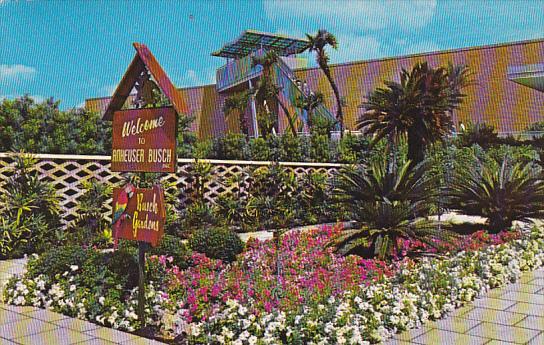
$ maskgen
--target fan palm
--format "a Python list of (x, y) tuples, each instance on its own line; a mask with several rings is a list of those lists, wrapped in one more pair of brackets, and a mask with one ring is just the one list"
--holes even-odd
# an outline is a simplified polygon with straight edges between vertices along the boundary
[(384, 87), (377, 89), (370, 94), (366, 102), (360, 106), (366, 111), (357, 123), (357, 128), (375, 135), (375, 142), (385, 137), (389, 138), (394, 144), (394, 140), (400, 136), (406, 136), (408, 143), (408, 158), (416, 164), (424, 159), (424, 150), (430, 144), (442, 139), (450, 133), (453, 127), (451, 112), (460, 105), (465, 95), (461, 94), (462, 89), (471, 83), (467, 67), (462, 65), (432, 68), (425, 62), (416, 64), (410, 71), (403, 69), (400, 75), (400, 82), (386, 81)]
[(335, 241), (336, 248), (343, 253), (357, 253), (370, 246), (375, 254), (381, 258), (396, 254), (397, 242), (399, 238), (420, 240), (434, 246), (433, 239), (439, 237), (446, 238), (453, 235), (446, 231), (439, 231), (436, 223), (425, 218), (428, 214), (433, 200), (438, 190), (436, 177), (427, 173), (426, 161), (413, 166), (409, 160), (392, 169), (388, 161), (371, 163), (367, 170), (357, 169), (344, 169), (340, 174), (334, 190), (335, 195), (339, 201), (345, 203), (353, 217), (362, 225), (359, 229), (347, 230)]
[(466, 170), (457, 172), (448, 187), (447, 200), (449, 208), (467, 215), (474, 215), (486, 217), (489, 231), (495, 233), (510, 228), (514, 220), (523, 221), (544, 217), (544, 180), (541, 171), (531, 163), (512, 162), (506, 157), (500, 162), (489, 161), (477, 164)]
[(324, 73), (332, 89), (336, 99), (337, 107), (337, 111), (336, 118), (340, 126), (341, 135), (343, 135), (344, 127), (344, 121), (342, 107), (343, 104), (338, 87), (333, 79), (330, 68), (328, 63), (330, 59), (325, 49), (328, 45), (334, 49), (337, 49), (338, 45), (336, 37), (331, 33), (321, 28), (315, 35), (306, 34), (309, 43), (307, 49), (309, 52), (316, 51), (316, 60), (319, 66)]

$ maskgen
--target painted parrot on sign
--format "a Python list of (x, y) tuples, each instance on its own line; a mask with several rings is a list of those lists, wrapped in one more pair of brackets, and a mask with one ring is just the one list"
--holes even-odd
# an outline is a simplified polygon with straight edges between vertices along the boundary
[(135, 187), (131, 183), (127, 183), (120, 192), (116, 200), (114, 207), (114, 212), (112, 221), (112, 225), (114, 237), (114, 249), (117, 249), (119, 236), (119, 231), (121, 227), (122, 222), (126, 219), (131, 217), (126, 212), (126, 210), (129, 200), (134, 195)]

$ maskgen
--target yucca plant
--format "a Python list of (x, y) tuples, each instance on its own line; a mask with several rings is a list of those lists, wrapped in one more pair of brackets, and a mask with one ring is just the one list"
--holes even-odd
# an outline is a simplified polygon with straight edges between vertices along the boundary
[(406, 239), (419, 240), (433, 246), (437, 238), (446, 239), (454, 235), (444, 229), (439, 231), (437, 223), (426, 218), (438, 190), (438, 184), (435, 175), (427, 174), (426, 161), (413, 166), (409, 160), (392, 167), (387, 161), (373, 162), (365, 169), (359, 168), (343, 170), (339, 175), (334, 191), (337, 200), (344, 203), (349, 210), (353, 218), (360, 223), (360, 228), (345, 231), (336, 240), (334, 244), (340, 253), (349, 254), (353, 253), (359, 254), (369, 249), (377, 256), (383, 258), (397, 255), (397, 243), (399, 239)]
[(457, 172), (448, 187), (447, 202), (450, 209), (466, 215), (486, 216), (488, 231), (494, 233), (510, 228), (514, 221), (528, 221), (532, 219), (544, 217), (544, 181), (541, 169), (537, 168), (533, 163), (517, 163), (506, 155), (500, 162), (493, 161), (481, 162), (463, 171)]

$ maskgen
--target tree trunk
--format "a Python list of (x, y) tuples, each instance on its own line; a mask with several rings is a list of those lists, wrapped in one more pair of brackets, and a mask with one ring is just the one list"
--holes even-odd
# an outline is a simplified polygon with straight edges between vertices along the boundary
[(294, 136), (297, 136), (297, 134), (296, 130), (294, 126), (293, 120), (286, 106), (281, 101), (278, 96), (276, 96), (276, 100), (284, 112), (288, 120), (288, 123), (291, 131)]
[(336, 117), (338, 122), (339, 122), (340, 128), (340, 133), (341, 137), (343, 137), (344, 129), (344, 123), (342, 107), (339, 90), (331, 75), (328, 65), (321, 63), (320, 66), (328, 80), (330, 84), (336, 99), (337, 107), (337, 113)]
[(424, 151), (425, 147), (421, 137), (411, 131), (408, 131), (408, 158), (413, 166), (419, 163), (424, 160)]

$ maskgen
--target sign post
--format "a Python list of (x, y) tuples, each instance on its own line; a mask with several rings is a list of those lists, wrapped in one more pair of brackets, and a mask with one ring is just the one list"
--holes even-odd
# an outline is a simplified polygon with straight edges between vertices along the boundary
[[(136, 54), (115, 91), (103, 115), (103, 120), (113, 121), (111, 170), (119, 172), (142, 172), (175, 173), (177, 165), (176, 142), (178, 116), (188, 113), (185, 102), (149, 49), (144, 44), (134, 43)], [(138, 266), (139, 276), (138, 315), (142, 329), (145, 325), (145, 254), (149, 247), (158, 245), (163, 235), (166, 215), (163, 189), (158, 185), (148, 188), (138, 188), (129, 183), (121, 188), (115, 188), (113, 194), (113, 213), (112, 224), (116, 248), (118, 238), (138, 241)], [(157, 106), (157, 93), (163, 94), (165, 100), (169, 102), (169, 106)], [(131, 99), (132, 109), (123, 109), (133, 89), (137, 91), (135, 98)]]

